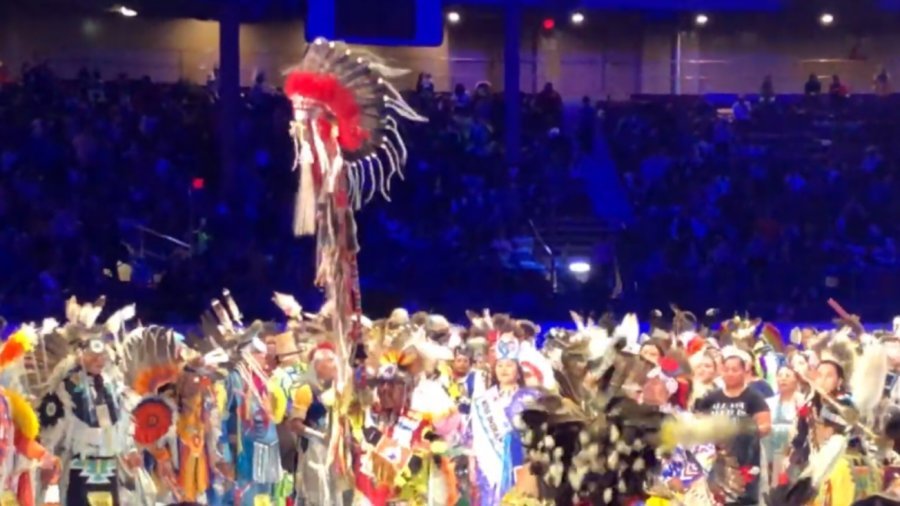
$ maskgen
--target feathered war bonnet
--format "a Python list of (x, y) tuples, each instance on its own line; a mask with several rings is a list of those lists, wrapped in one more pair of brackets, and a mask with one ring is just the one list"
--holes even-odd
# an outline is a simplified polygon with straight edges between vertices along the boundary
[(300, 188), (296, 203), (294, 227), (295, 235), (312, 235), (316, 228), (316, 208), (323, 193), (331, 194), (341, 187), (347, 190), (345, 205), (357, 209), (379, 192), (387, 200), (393, 175), (403, 176), (401, 170), (407, 160), (407, 151), (399, 129), (398, 118), (421, 122), (428, 121), (410, 107), (389, 79), (404, 75), (407, 71), (386, 66), (372, 55), (353, 50), (344, 43), (319, 38), (307, 46), (301, 62), (287, 73), (284, 89), (293, 106), (294, 117), (290, 127), (295, 147), (295, 169), (300, 169)]
[(140, 396), (156, 395), (164, 386), (176, 384), (182, 367), (182, 360), (181, 345), (173, 330), (156, 325), (145, 327), (140, 327), (129, 332), (126, 336), (123, 343), (123, 363), (122, 368), (125, 384)]

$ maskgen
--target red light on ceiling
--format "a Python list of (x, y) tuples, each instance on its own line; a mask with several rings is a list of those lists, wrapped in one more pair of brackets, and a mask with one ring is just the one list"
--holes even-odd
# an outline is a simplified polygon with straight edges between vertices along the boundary
[(546, 30), (553, 30), (555, 26), (555, 20), (552, 18), (545, 18), (542, 23), (542, 27)]
[(194, 178), (192, 181), (192, 185), (193, 189), (197, 190), (201, 190), (204, 188), (205, 184), (205, 180), (202, 178)]

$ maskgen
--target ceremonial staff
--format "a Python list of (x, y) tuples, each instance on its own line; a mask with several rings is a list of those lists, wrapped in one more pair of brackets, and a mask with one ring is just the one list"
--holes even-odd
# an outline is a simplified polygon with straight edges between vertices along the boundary
[(346, 414), (352, 394), (353, 372), (351, 364), (361, 337), (361, 301), (357, 257), (359, 250), (354, 212), (378, 192), (387, 200), (392, 178), (396, 175), (402, 178), (402, 168), (406, 163), (407, 151), (399, 130), (398, 118), (422, 122), (427, 120), (412, 109), (388, 79), (407, 73), (387, 66), (373, 56), (353, 49), (342, 43), (319, 38), (308, 46), (300, 64), (287, 72), (285, 92), (292, 102), (294, 113), (291, 129), (295, 150), (294, 170), (299, 170), (299, 184), (294, 213), (294, 235), (316, 237), (316, 284), (324, 290), (337, 358), (338, 374), (335, 383), (335, 405), (331, 411), (328, 434), (328, 465), (336, 461), (339, 472), (347, 474), (346, 449), (343, 445), (347, 431)]

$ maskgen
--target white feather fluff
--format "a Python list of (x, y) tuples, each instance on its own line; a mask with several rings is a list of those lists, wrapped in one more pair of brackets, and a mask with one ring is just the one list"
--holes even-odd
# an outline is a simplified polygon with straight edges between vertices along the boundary
[(586, 328), (583, 317), (574, 311), (570, 311), (570, 315), (572, 318), (576, 326), (576, 330), (579, 332), (583, 331)]
[(809, 460), (809, 464), (801, 476), (810, 477), (814, 488), (818, 489), (829, 476), (846, 449), (848, 441), (846, 437), (835, 435), (830, 438)]
[(65, 310), (66, 320), (67, 322), (74, 323), (78, 321), (80, 312), (80, 307), (76, 297), (72, 296), (66, 301)]
[(591, 332), (587, 333), (589, 338), (588, 351), (588, 359), (593, 360), (605, 356), (609, 350), (614, 340), (609, 337), (604, 329), (600, 328), (596, 328)]
[(132, 304), (124, 307), (112, 314), (107, 320), (104, 326), (109, 333), (116, 335), (121, 331), (125, 323), (133, 318), (136, 314), (136, 308), (134, 304)]
[(624, 317), (621, 323), (617, 327), (613, 333), (613, 337), (618, 338), (624, 338), (627, 344), (635, 344), (638, 342), (640, 331), (638, 319), (636, 313), (627, 313)]
[(59, 322), (52, 318), (47, 318), (42, 321), (40, 332), (41, 335), (49, 334), (55, 330), (59, 327)]
[(851, 390), (854, 403), (863, 418), (871, 418), (882, 397), (889, 368), (886, 352), (882, 344), (878, 342), (873, 342), (864, 348), (862, 355), (856, 359), (851, 380)]
[(294, 296), (278, 292), (274, 292), (273, 301), (286, 316), (290, 318), (298, 318), (302, 313), (302, 307), (295, 298)]
[(801, 344), (802, 338), (802, 330), (798, 327), (794, 327), (790, 333), (790, 342), (795, 345)]

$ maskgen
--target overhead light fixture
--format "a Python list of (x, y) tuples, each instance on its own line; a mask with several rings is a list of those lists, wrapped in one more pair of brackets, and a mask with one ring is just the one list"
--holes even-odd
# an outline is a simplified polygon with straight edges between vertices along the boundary
[(576, 12), (571, 15), (571, 22), (574, 24), (579, 25), (583, 23), (585, 19), (585, 17), (583, 13), (579, 12)]
[(120, 14), (125, 17), (134, 17), (138, 15), (138, 12), (123, 5), (115, 7), (111, 10)]
[(591, 264), (586, 261), (579, 260), (570, 262), (568, 267), (570, 272), (574, 274), (585, 274), (591, 272)]
[(705, 14), (701, 13), (696, 15), (695, 20), (695, 24), (699, 26), (704, 26), (708, 23), (709, 19), (709, 17)]
[(447, 19), (449, 23), (455, 24), (459, 23), (461, 19), (459, 12), (455, 11), (450, 11), (447, 15)]
[(819, 21), (822, 25), (827, 26), (831, 25), (834, 21), (834, 17), (832, 14), (828, 13), (823, 13), (820, 17)]

